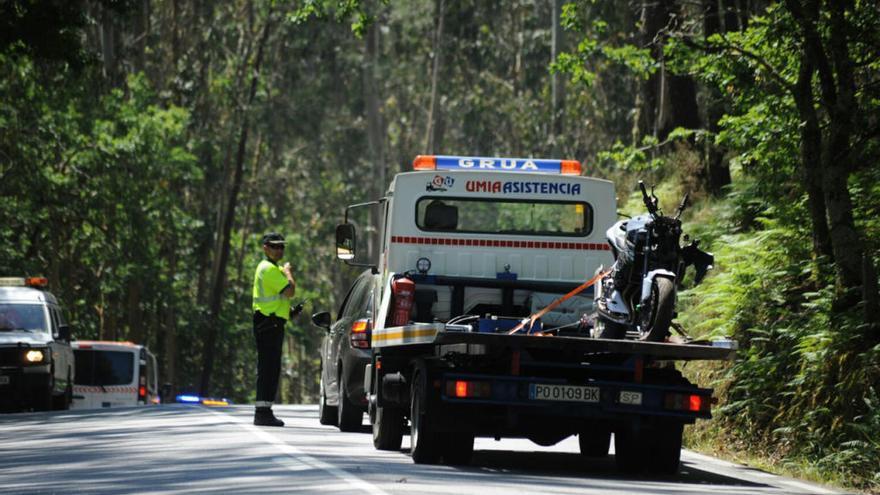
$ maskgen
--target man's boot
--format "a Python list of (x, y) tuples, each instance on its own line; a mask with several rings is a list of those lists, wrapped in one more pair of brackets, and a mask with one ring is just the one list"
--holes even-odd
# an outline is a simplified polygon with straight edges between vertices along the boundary
[(254, 425), (263, 426), (271, 426), (282, 427), (284, 426), (284, 422), (274, 416), (271, 408), (265, 407), (257, 407), (255, 410), (254, 421)]

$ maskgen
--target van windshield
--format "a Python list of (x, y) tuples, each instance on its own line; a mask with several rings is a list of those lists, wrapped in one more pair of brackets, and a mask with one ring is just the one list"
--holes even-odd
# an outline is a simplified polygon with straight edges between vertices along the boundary
[(493, 198), (451, 198), (423, 197), (416, 204), (416, 219), (418, 227), (425, 231), (521, 235), (562, 236), (580, 237), (588, 235), (592, 228), (592, 210), (586, 202), (510, 200), (501, 200)]
[(134, 376), (134, 353), (122, 351), (108, 351), (79, 349), (74, 351), (75, 357), (75, 383), (81, 385), (90, 385), (99, 386), (132, 384)]
[(38, 304), (20, 304), (0, 303), (0, 331), (25, 331), (48, 332), (48, 326), (46, 317), (46, 313), (43, 306)]

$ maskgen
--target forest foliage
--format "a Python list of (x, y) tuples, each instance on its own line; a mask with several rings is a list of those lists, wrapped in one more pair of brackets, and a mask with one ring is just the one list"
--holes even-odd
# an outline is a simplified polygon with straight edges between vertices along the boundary
[(575, 158), (585, 163), (585, 174), (615, 180), (623, 211), (637, 213), (638, 203), (627, 199), (638, 179), (653, 183), (667, 209), (687, 190), (698, 203), (687, 218), (687, 230), (716, 256), (716, 270), (698, 287), (685, 291), (678, 318), (694, 336), (731, 336), (740, 342), (739, 358), (728, 366), (689, 366), (684, 371), (716, 386), (723, 400), (715, 421), (691, 433), (691, 441), (774, 459), (820, 478), (880, 491), (880, 335), (876, 267), (880, 259), (880, 12), (877, 1), (762, 0), (640, 1), (618, 2), (545, 0), (426, 2), (236, 0), (232, 2), (146, 0), (5, 1), (0, 9), (0, 274), (44, 274), (67, 307), (77, 337), (144, 342), (159, 355), (161, 380), (178, 392), (193, 391), (247, 401), (253, 398), (254, 354), (250, 332), (250, 288), (263, 232), (284, 233), (306, 312), (288, 326), (282, 385), (283, 400), (308, 403), (316, 398), (321, 331), (309, 325), (307, 313), (334, 309), (355, 274), (334, 260), (331, 235), (347, 204), (373, 199), (420, 153)]

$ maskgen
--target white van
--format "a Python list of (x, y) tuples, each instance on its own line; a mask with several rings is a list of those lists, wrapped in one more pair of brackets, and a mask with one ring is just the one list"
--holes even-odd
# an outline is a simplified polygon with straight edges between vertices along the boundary
[(72, 409), (87, 409), (157, 404), (159, 400), (156, 358), (146, 347), (128, 342), (90, 341), (73, 341), (76, 368), (73, 397)]

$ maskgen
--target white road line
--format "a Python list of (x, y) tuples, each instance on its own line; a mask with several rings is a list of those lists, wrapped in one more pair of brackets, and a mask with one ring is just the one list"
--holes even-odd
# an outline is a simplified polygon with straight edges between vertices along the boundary
[[(299, 449), (283, 441), (250, 423), (218, 410), (204, 408), (209, 412), (223, 417), (228, 421), (237, 424), (255, 436), (273, 445), (285, 455), (300, 463), (305, 464), (324, 471), (345, 482), (347, 486), (359, 490), (375, 495), (389, 495), (388, 493), (346, 471), (311, 456)], [(283, 466), (295, 472), (300, 469), (296, 464)]]
[(781, 484), (809, 492), (813, 494), (830, 495), (835, 495), (841, 493), (836, 491), (825, 489), (817, 485), (813, 485), (796, 481), (784, 480), (779, 482)]

